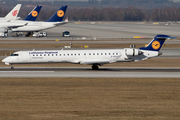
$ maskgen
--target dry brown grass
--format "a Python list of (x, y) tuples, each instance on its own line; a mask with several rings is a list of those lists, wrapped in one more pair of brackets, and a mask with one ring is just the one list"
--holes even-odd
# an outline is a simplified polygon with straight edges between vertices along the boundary
[[(25, 48), (30, 49), (38, 48), (39, 49), (54, 48), (58, 49), (59, 47), (59, 49), (65, 46), (70, 46), (70, 44), (72, 42), (73, 44), (72, 43), (72, 48), (81, 48), (87, 45), (91, 48), (129, 48), (131, 44), (132, 45), (135, 44), (137, 48), (142, 47), (146, 46), (144, 45), (146, 44), (138, 43), (139, 44), (135, 43), (130, 43), (132, 44), (126, 43), (103, 43), (103, 40), (102, 43), (73, 43), (73, 41), (70, 41), (69, 42), (69, 43), (61, 43), (61, 41), (59, 41), (55, 43), (43, 43), (43, 40), (42, 43), (33, 43), (35, 42), (29, 43), (2, 43), (0, 44), (0, 48), (17, 48), (21, 49)], [(179, 48), (180, 45), (178, 44), (164, 44), (166, 45), (162, 47), (164, 48)], [(147, 41), (147, 45), (149, 42), (150, 41)]]
[(0, 78), (0, 119), (3, 120), (146, 120), (180, 120), (180, 79), (139, 79), (107, 78), (90, 79), (84, 78)]

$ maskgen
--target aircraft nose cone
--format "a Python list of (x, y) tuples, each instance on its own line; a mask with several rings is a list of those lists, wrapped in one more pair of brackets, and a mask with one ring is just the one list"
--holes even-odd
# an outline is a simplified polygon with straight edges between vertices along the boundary
[(6, 58), (2, 60), (2, 62), (6, 62)]
[(7, 65), (9, 65), (9, 60), (6, 58), (5, 58), (1, 61), (3, 62)]

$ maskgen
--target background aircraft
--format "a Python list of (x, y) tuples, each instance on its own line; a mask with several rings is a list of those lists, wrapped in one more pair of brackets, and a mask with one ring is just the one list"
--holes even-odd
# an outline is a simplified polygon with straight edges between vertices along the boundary
[(17, 17), (21, 7), (21, 4), (17, 4), (5, 17), (1, 17), (0, 20), (10, 20), (15, 19), (13, 20), (17, 19)]
[[(133, 48), (115, 49), (102, 49), (82, 50), (51, 50), (31, 51), (19, 51), (14, 53), (10, 56), (1, 61), (8, 65), (11, 64), (11, 65), (16, 64), (35, 63), (58, 63), (65, 62), (77, 64), (85, 64), (92, 65), (92, 69), (99, 69), (98, 65), (99, 66), (103, 66), (101, 65), (106, 64), (117, 62), (124, 62), (139, 61), (144, 60), (158, 56), (162, 54), (162, 53), (158, 51), (160, 50), (162, 46), (166, 39), (170, 38), (174, 39), (174, 37), (171, 37), (167, 35), (158, 35), (154, 37), (154, 38), (148, 45), (147, 47), (143, 47), (138, 49)], [(12, 65), (11, 69), (14, 69)]]
[[(43, 30), (49, 29), (54, 27), (68, 23), (67, 21), (63, 21), (63, 19), (65, 15), (67, 8), (67, 6), (63, 6), (57, 11), (55, 12), (57, 13), (53, 13), (55, 14), (51, 16), (47, 21), (43, 22), (34, 22), (28, 21), (28, 23), (26, 26), (21, 27), (12, 29), (13, 32), (37, 32)], [(18, 23), (20, 21), (14, 21), (14, 23)], [(25, 24), (27, 21), (24, 21)], [(20, 22), (23, 23), (23, 21)]]
[[(43, 6), (36, 6), (28, 15), (24, 20), (9, 19), (8, 20), (4, 19), (0, 20), (0, 36), (3, 36), (1, 37), (5, 36), (6, 31), (7, 32), (9, 33), (13, 32), (11, 30), (14, 28), (23, 27), (21, 26), (26, 26), (28, 23), (28, 21), (35, 21), (38, 16), (40, 11), (42, 7)], [(14, 22), (17, 21), (19, 22)]]

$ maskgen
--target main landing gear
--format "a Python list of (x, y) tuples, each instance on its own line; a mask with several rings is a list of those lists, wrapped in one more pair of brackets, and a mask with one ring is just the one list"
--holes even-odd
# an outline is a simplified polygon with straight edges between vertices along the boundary
[(11, 66), (12, 71), (14, 68), (12, 63)]
[(98, 70), (99, 69), (98, 65), (93, 65), (92, 68), (94, 70)]

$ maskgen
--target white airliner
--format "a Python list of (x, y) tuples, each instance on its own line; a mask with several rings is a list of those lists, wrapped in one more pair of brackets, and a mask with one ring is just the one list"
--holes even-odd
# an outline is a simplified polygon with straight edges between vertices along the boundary
[[(26, 25), (21, 27), (13, 28), (12, 31), (15, 32), (37, 32), (43, 30), (49, 29), (54, 27), (68, 23), (67, 21), (63, 21), (63, 17), (64, 18), (67, 7), (68, 6), (62, 6), (56, 13), (55, 12), (53, 16), (52, 14), (52, 18), (51, 16), (47, 21), (42, 22), (26, 21), (21, 21), (13, 20), (9, 22), (13, 23), (17, 23), (15, 24), (22, 23), (20, 24), (25, 23), (23, 24), (29, 23)], [(5, 24), (7, 24), (6, 22)]]
[[(4, 19), (6, 18), (9, 18), (11, 17), (5, 17), (5, 18), (3, 19), (0, 19), (0, 36), (4, 36), (4, 33), (10, 31), (11, 33), (11, 29), (25, 26), (28, 24), (28, 21), (35, 21), (40, 11), (42, 6), (36, 6), (28, 15), (24, 20), (10, 19)], [(20, 11), (16, 9), (18, 8), (17, 7), (19, 8), (19, 6), (21, 6), (20, 4), (18, 5), (17, 6), (16, 8), (15, 6), (15, 10), (13, 9), (12, 11), (17, 11), (16, 12), (16, 13), (12, 12), (9, 13), (12, 13), (17, 16), (17, 13)], [(10, 15), (8, 14), (7, 16), (10, 16), (11, 14)], [(15, 22), (15, 21), (19, 21), (17, 22)], [(12, 21), (13, 21), (14, 21), (13, 23)]]
[(99, 69), (98, 65), (99, 66), (103, 66), (101, 65), (106, 64), (117, 62), (124, 62), (139, 61), (144, 60), (158, 56), (162, 54), (160, 51), (159, 53), (159, 51), (166, 39), (174, 39), (174, 37), (171, 37), (167, 35), (158, 35), (154, 37), (154, 38), (148, 45), (147, 47), (143, 47), (138, 49), (134, 48), (114, 49), (105, 49), (79, 50), (54, 50), (28, 51), (19, 51), (14, 53), (10, 56), (2, 60), (2, 62), (3, 62), (7, 65), (11, 64), (11, 69), (14, 69), (13, 64), (18, 64), (37, 63), (65, 63), (63, 62), (78, 64), (85, 64), (92, 65), (92, 69)]
[[(33, 31), (34, 32), (37, 32), (43, 30), (48, 29), (61, 25), (68, 23), (68, 21), (62, 21), (65, 15), (65, 14), (67, 7), (68, 6), (62, 6), (51, 18), (44, 22), (36, 22), (34, 21), (37, 17), (39, 15), (39, 11), (31, 11), (31, 12), (27, 17), (29, 18), (22, 20), (0, 20), (0, 32), (4, 33), (5, 32), (7, 28), (11, 30), (13, 32), (30, 32), (31, 35)], [(41, 6), (37, 6), (37, 9), (41, 9)], [(30, 17), (30, 18), (28, 17), (29, 15)], [(2, 29), (4, 30), (1, 30)]]
[(0, 20), (13, 20), (17, 19), (17, 17), (21, 7), (21, 4), (17, 4), (5, 17), (1, 17)]

